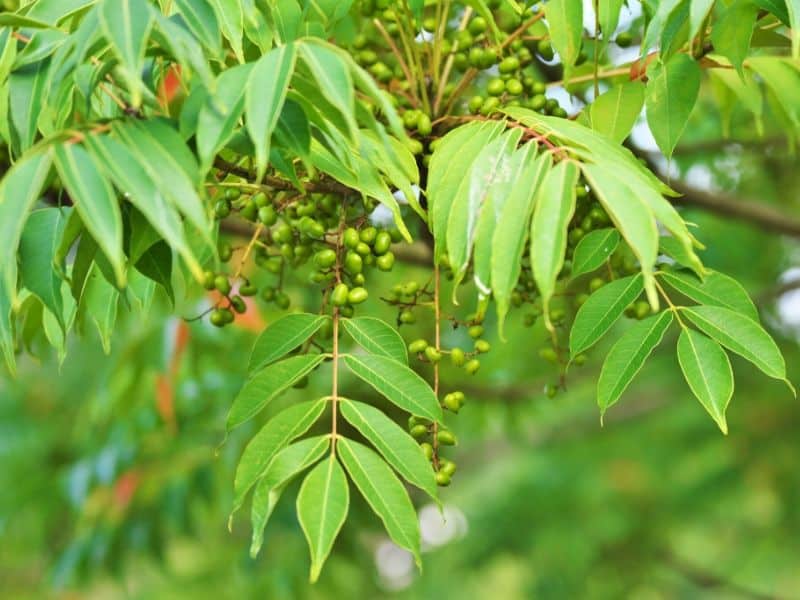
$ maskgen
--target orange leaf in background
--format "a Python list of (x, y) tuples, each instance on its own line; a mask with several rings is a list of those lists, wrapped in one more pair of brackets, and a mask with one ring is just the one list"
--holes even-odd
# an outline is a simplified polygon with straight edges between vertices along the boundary
[(129, 470), (122, 474), (116, 482), (114, 486), (114, 499), (116, 504), (121, 508), (125, 508), (130, 502), (140, 482), (141, 478), (140, 474), (134, 470)]
[(177, 426), (174, 407), (174, 392), (170, 376), (168, 375), (160, 374), (156, 376), (156, 408), (158, 413), (173, 433), (177, 430)]
[(158, 95), (159, 102), (164, 109), (175, 99), (179, 92), (181, 87), (181, 70), (179, 65), (171, 65), (167, 71), (159, 86)]

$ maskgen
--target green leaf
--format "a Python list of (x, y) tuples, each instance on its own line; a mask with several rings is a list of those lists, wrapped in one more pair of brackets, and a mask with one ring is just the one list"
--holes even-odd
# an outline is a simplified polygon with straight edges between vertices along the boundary
[(553, 46), (558, 53), (566, 69), (575, 64), (581, 49), (583, 33), (583, 2), (577, 2), (573, 0), (549, 0), (545, 5), (545, 14), (549, 25), (550, 35)]
[(416, 513), (406, 490), (387, 464), (375, 453), (365, 446), (341, 437), (337, 442), (338, 454), (351, 478), (372, 509), (381, 519), (391, 539), (399, 546), (408, 550), (414, 555), (417, 565), (421, 567), (419, 526)]
[(52, 27), (49, 23), (23, 15), (7, 12), (0, 13), (0, 27), (20, 28), (41, 29), (48, 29)]
[(446, 242), (450, 263), (458, 281), (466, 271), (475, 239), (479, 219), (492, 189), (496, 186), (505, 186), (513, 175), (508, 167), (513, 158), (515, 149), (522, 133), (520, 129), (512, 129), (493, 140), (481, 150), (469, 172), (462, 174), (462, 183), (452, 203), (447, 223)]
[(690, 26), (689, 39), (694, 39), (698, 34), (706, 17), (714, 4), (714, 0), (692, 0), (690, 7)]
[(750, 48), (750, 43), (756, 19), (757, 9), (750, 0), (737, 0), (734, 4), (726, 8), (724, 12), (714, 25), (711, 37), (716, 52), (729, 59), (741, 76), (743, 73), (742, 66)]
[(0, 278), (0, 344), (7, 367), (12, 376), (16, 375), (15, 343), (14, 330), (12, 319), (12, 303), (10, 291), (6, 289), (6, 282), (4, 278)]
[[(757, 135), (763, 135), (763, 95), (751, 71), (745, 71), (741, 75), (727, 69), (714, 69), (709, 72), (712, 84), (716, 84), (714, 88), (715, 95), (730, 94), (732, 104), (738, 102), (754, 115)], [(725, 123), (726, 129), (729, 124)]]
[(229, 42), (232, 49), (237, 59), (241, 63), (245, 62), (242, 44), (244, 22), (242, 5), (239, 0), (211, 0), (222, 33)]
[(283, 43), (290, 42), (298, 37), (299, 31), (303, 16), (301, 9), (296, 0), (276, 0), (269, 5), (271, 16), (273, 22), (277, 33)]
[(466, 178), (465, 174), (471, 172), (472, 167), (481, 151), (505, 129), (504, 123), (492, 121), (476, 121), (453, 129), (441, 139), (438, 147), (431, 156), (428, 175), (427, 194), (429, 205), (429, 223), (435, 242), (435, 259), (437, 263), (446, 252), (447, 226), (452, 207)]
[(726, 308), (714, 306), (695, 306), (682, 309), (692, 323), (718, 343), (751, 362), (768, 376), (785, 382), (791, 386), (786, 378), (785, 361), (773, 339), (758, 323), (747, 317)]
[(344, 361), (350, 370), (358, 377), (367, 383), (393, 403), (414, 415), (425, 417), (438, 422), (442, 420), (442, 410), (433, 391), (424, 379), (408, 367), (392, 359), (375, 355), (358, 356), (354, 355), (344, 355)]
[(8, 78), (9, 111), (10, 121), (13, 129), (16, 133), (18, 143), (13, 144), (19, 155), (32, 146), (37, 130), (37, 120), (42, 109), (43, 99), (46, 95), (46, 86), (49, 69), (49, 61), (41, 61), (13, 71)]
[(67, 143), (55, 147), (55, 163), (61, 179), (71, 197), (83, 223), (112, 265), (118, 285), (123, 288), (126, 280), (125, 269), (125, 256), (123, 252), (123, 234), (122, 221), (118, 202), (113, 189), (108, 180), (101, 176), (102, 168), (82, 146)]
[(203, 271), (185, 236), (184, 227), (179, 214), (165, 199), (154, 181), (124, 144), (109, 136), (87, 135), (85, 139), (85, 145), (117, 187), (127, 198), (147, 219), (150, 224), (181, 256), (196, 278), (201, 279)]
[(245, 94), (246, 118), (247, 129), (256, 149), (257, 180), (260, 181), (266, 170), (269, 154), (271, 137), (280, 117), (288, 90), (289, 84), (295, 65), (296, 58), (295, 45), (289, 44), (272, 49), (258, 60), (252, 70)]
[(615, 86), (598, 97), (595, 101), (590, 104), (589, 111), (592, 128), (618, 143), (622, 143), (630, 133), (644, 105), (646, 85), (638, 81), (634, 81)]
[(491, 280), (492, 290), (497, 306), (499, 328), (502, 335), (504, 321), (510, 307), (510, 299), (519, 278), (525, 245), (528, 238), (529, 224), (534, 207), (534, 202), (540, 186), (551, 166), (552, 157), (549, 153), (535, 157), (535, 144), (531, 143), (517, 151), (522, 166), (500, 213), (493, 233), (491, 251)]
[(772, 92), (794, 128), (800, 129), (800, 105), (796, 100), (800, 91), (800, 74), (794, 64), (783, 58), (771, 56), (760, 56), (748, 58), (748, 66), (754, 70)]
[(421, 447), (407, 432), (388, 417), (380, 410), (370, 405), (342, 398), (339, 403), (341, 412), (345, 419), (374, 446), (391, 466), (408, 481), (438, 501), (437, 487), (433, 470)]
[(680, 265), (686, 266), (692, 269), (692, 271), (700, 277), (705, 277), (708, 269), (702, 268), (698, 268), (693, 263), (692, 257), (687, 253), (684, 245), (676, 238), (672, 236), (662, 236), (659, 240), (659, 252), (668, 256), (675, 260)]
[(725, 412), (730, 401), (734, 387), (733, 372), (727, 355), (718, 343), (702, 334), (690, 329), (684, 329), (679, 338), (677, 346), (678, 359), (683, 374), (693, 393), (718, 425), (724, 434), (728, 433)]
[(800, 59), (800, 0), (786, 0), (786, 6), (788, 10), (791, 30), (792, 50), (792, 57), (795, 59)]
[(624, 312), (627, 307), (638, 298), (643, 289), (643, 279), (641, 274), (636, 274), (610, 282), (602, 287), (591, 295), (578, 311), (570, 333), (570, 353), (572, 358), (591, 347), (605, 334)]
[(576, 163), (564, 160), (560, 162), (547, 173), (537, 195), (531, 227), (530, 259), (534, 279), (541, 295), (546, 325), (552, 331), (553, 327), (549, 317), (549, 303), (555, 290), (556, 280), (563, 266), (567, 242), (567, 227), (575, 211), (576, 193), (575, 189), (579, 173)]
[(709, 271), (703, 280), (689, 273), (678, 271), (662, 271), (661, 276), (663, 280), (669, 287), (700, 304), (723, 307), (740, 313), (757, 322), (759, 318), (758, 310), (741, 284), (732, 278), (716, 271)]
[(682, 22), (688, 15), (690, 0), (660, 0), (656, 11), (649, 23), (641, 47), (642, 56), (657, 45), (661, 46), (660, 50), (662, 59), (670, 54), (670, 50)]
[(599, 201), (640, 262), (640, 268), (644, 278), (644, 285), (650, 302), (655, 310), (659, 305), (654, 283), (653, 268), (658, 255), (659, 234), (652, 211), (638, 195), (633, 193), (630, 187), (614, 173), (595, 164), (582, 164), (584, 175), (594, 191)]
[(667, 63), (656, 63), (648, 70), (649, 82), (647, 86), (645, 103), (648, 123), (658, 146), (667, 158), (671, 156), (686, 126), (699, 94), (701, 75), (701, 69), (694, 60), (684, 53), (675, 54)]
[(325, 357), (321, 354), (306, 354), (291, 357), (262, 369), (251, 379), (246, 382), (238, 394), (228, 415), (226, 428), (230, 430), (251, 418), (260, 411), (279, 394), (291, 386), (318, 366)]
[(264, 330), (255, 341), (250, 357), (247, 370), (250, 377), (271, 363), (281, 358), (286, 354), (297, 348), (314, 334), (328, 318), (327, 316), (304, 313), (287, 315), (275, 321)]
[[(0, 237), (4, 250), (0, 255), (0, 277), (2, 277), (2, 287), (6, 292), (9, 303), (13, 306), (17, 304), (17, 264), (16, 255), (26, 218), (38, 199), (49, 174), (52, 163), (52, 151), (48, 150), (27, 154), (15, 163), (4, 175), (0, 182)], [(0, 323), (4, 323), (8, 316), (0, 314)]]
[(612, 228), (592, 230), (582, 238), (576, 246), (573, 254), (571, 276), (574, 278), (580, 275), (594, 271), (606, 261), (616, 249), (620, 240), (620, 236), (617, 230)]
[(312, 583), (316, 582), (338, 534), (346, 519), (349, 505), (349, 490), (344, 472), (332, 453), (329, 459), (317, 465), (307, 476), (303, 482), (297, 498), (297, 515), (309, 546), (311, 557), (310, 579)]
[(225, 70), (220, 74), (216, 85), (217, 89), (216, 93), (208, 98), (206, 103), (200, 111), (198, 118), (197, 133), (197, 148), (203, 174), (209, 170), (215, 157), (230, 139), (244, 111), (245, 101), (245, 91), (248, 86), (248, 81), (254, 64), (243, 64)]
[(97, 264), (93, 263), (84, 283), (81, 296), (81, 309), (85, 311), (94, 324), (99, 334), (104, 352), (108, 355), (111, 350), (111, 337), (116, 321), (120, 294), (116, 288), (106, 280)]
[(307, 431), (320, 418), (328, 402), (323, 398), (318, 400), (303, 402), (284, 409), (268, 421), (246, 446), (237, 467), (234, 482), (234, 499), (232, 513), (241, 506), (248, 491), (263, 474), (275, 455), (295, 439)]
[(176, 131), (162, 122), (151, 120), (146, 123), (135, 123), (115, 124), (112, 129), (116, 135), (136, 158), (136, 162), (146, 171), (158, 188), (201, 234), (207, 238), (211, 227), (205, 207), (197, 191), (199, 169), (191, 153)]
[(66, 321), (61, 288), (62, 280), (58, 277), (52, 261), (69, 214), (69, 209), (59, 208), (49, 208), (32, 211), (26, 221), (19, 244), (20, 273), (23, 286), (40, 299), (44, 305), (57, 319), (63, 331), (66, 331)]
[(344, 319), (342, 322), (345, 330), (357, 344), (371, 354), (383, 356), (407, 365), (408, 361), (406, 346), (399, 332), (381, 319), (370, 317), (358, 317), (353, 319)]
[(168, 244), (164, 241), (160, 240), (146, 249), (138, 259), (135, 264), (136, 269), (143, 275), (162, 286), (166, 292), (171, 302), (174, 306), (175, 299), (172, 284), (172, 253)]
[(602, 35), (603, 45), (607, 44), (616, 31), (619, 21), (621, 9), (623, 4), (623, 0), (599, 0), (598, 18)]
[(601, 413), (601, 419), (609, 407), (616, 403), (629, 384), (640, 370), (651, 353), (660, 342), (673, 320), (673, 315), (671, 311), (667, 310), (636, 323), (624, 333), (611, 349), (605, 359), (599, 378), (597, 386), (598, 403)]
[(174, 0), (177, 7), (189, 28), (196, 37), (215, 57), (221, 54), (220, 28), (214, 11), (210, 3), (205, 0)]
[(150, 31), (154, 22), (152, 13), (148, 4), (124, 0), (106, 0), (99, 5), (99, 20), (106, 38), (110, 42), (112, 50), (120, 62), (118, 69), (131, 93), (130, 102), (132, 106), (138, 108), (141, 104), (144, 85), (141, 78), (143, 68), (145, 51)]
[(317, 462), (330, 447), (330, 435), (325, 435), (306, 439), (290, 445), (277, 453), (258, 482), (254, 490), (251, 508), (251, 521), (253, 531), (250, 552), (252, 558), (256, 557), (263, 543), (263, 530), (287, 484), (303, 471)]

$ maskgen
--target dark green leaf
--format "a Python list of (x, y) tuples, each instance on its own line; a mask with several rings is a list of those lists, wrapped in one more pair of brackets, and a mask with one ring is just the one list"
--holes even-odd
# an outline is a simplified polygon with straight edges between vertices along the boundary
[(197, 38), (214, 56), (218, 56), (221, 52), (220, 28), (216, 16), (210, 3), (205, 0), (175, 0), (176, 5), (188, 26), (192, 32)]
[(317, 315), (306, 313), (299, 313), (286, 315), (269, 325), (256, 340), (252, 349), (248, 365), (248, 375), (251, 376), (273, 362), (281, 358), (286, 354), (297, 348), (314, 334), (328, 317), (323, 315)]
[(714, 25), (711, 37), (716, 52), (728, 58), (739, 73), (743, 74), (742, 66), (750, 48), (750, 42), (756, 19), (757, 8), (753, 4), (751, 0), (738, 0), (733, 4), (726, 8), (724, 12)]
[(593, 230), (585, 235), (576, 246), (573, 254), (571, 275), (573, 278), (593, 271), (600, 267), (611, 255), (616, 249), (620, 240), (618, 230), (611, 228)]

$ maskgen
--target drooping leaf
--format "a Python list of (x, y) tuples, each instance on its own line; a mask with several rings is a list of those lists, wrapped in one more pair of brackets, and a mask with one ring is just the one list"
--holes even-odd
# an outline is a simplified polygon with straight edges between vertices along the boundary
[(399, 546), (408, 550), (414, 555), (417, 565), (421, 566), (419, 526), (416, 513), (406, 490), (387, 464), (374, 452), (361, 444), (341, 437), (337, 443), (338, 453), (352, 480), (374, 512), (380, 517), (391, 539)]
[(709, 271), (702, 281), (690, 273), (678, 271), (665, 270), (661, 272), (662, 279), (668, 286), (700, 304), (724, 307), (742, 314), (757, 322), (759, 318), (758, 311), (744, 288), (734, 279), (716, 271)]
[(568, 68), (575, 64), (581, 50), (583, 31), (583, 2), (576, 2), (572, 0), (550, 0), (545, 5), (545, 14), (549, 25), (550, 35), (553, 46), (561, 58), (562, 63)]
[(175, 301), (172, 283), (172, 253), (168, 244), (164, 241), (160, 240), (145, 250), (135, 263), (136, 269), (143, 275), (162, 286), (166, 292), (173, 305)]
[(617, 85), (601, 95), (591, 103), (589, 111), (592, 129), (608, 137), (618, 143), (622, 143), (630, 133), (644, 105), (645, 95), (645, 85), (637, 80)]
[(149, 33), (154, 21), (150, 7), (147, 3), (140, 3), (129, 0), (105, 0), (99, 6), (99, 20), (106, 37), (111, 44), (112, 49), (120, 62), (119, 70), (131, 93), (130, 104), (137, 109), (141, 104), (144, 85), (141, 76)]
[(367, 383), (393, 403), (414, 415), (425, 417), (435, 421), (441, 421), (442, 417), (441, 408), (435, 395), (426, 381), (408, 367), (392, 359), (376, 355), (359, 356), (355, 355), (346, 355), (343, 360), (350, 370), (358, 377)]
[(406, 347), (402, 337), (399, 332), (381, 319), (370, 317), (358, 317), (351, 319), (344, 319), (342, 323), (345, 330), (357, 344), (371, 354), (383, 356), (404, 364), (408, 364), (408, 359)]
[(570, 353), (573, 358), (593, 345), (605, 334), (624, 312), (627, 307), (640, 295), (643, 289), (643, 279), (640, 273), (610, 282), (592, 294), (580, 308), (577, 313), (570, 334)]
[(227, 418), (227, 429), (230, 430), (251, 418), (261, 410), (274, 398), (309, 373), (323, 361), (325, 355), (319, 354), (305, 354), (288, 358), (280, 362), (268, 366), (259, 371), (245, 383), (235, 399)]
[(579, 241), (573, 253), (571, 274), (573, 278), (593, 271), (600, 267), (611, 255), (616, 249), (620, 240), (618, 230), (611, 228), (592, 230)]
[(239, 0), (211, 0), (222, 33), (229, 43), (238, 61), (241, 63), (245, 62), (242, 45), (242, 41), (244, 28), (244, 22), (242, 4)]
[(125, 286), (125, 257), (123, 251), (123, 237), (122, 220), (118, 202), (111, 185), (102, 175), (102, 169), (88, 152), (77, 144), (66, 143), (55, 147), (55, 163), (61, 179), (73, 200), (75, 206), (84, 224), (112, 265), (119, 286)]
[(261, 476), (276, 454), (289, 444), (293, 440), (303, 434), (319, 419), (326, 407), (326, 399), (303, 402), (286, 408), (270, 419), (252, 439), (245, 448), (236, 470), (234, 481), (234, 499), (232, 512), (238, 510), (249, 490)]
[(785, 360), (775, 342), (759, 324), (748, 317), (723, 307), (713, 306), (693, 306), (682, 310), (693, 324), (710, 337), (726, 348), (748, 360), (770, 377), (784, 381), (791, 386), (786, 378)]
[(689, 39), (694, 39), (699, 32), (705, 19), (712, 7), (715, 0), (692, 0), (690, 8), (690, 24)]
[(683, 374), (693, 393), (718, 425), (725, 435), (728, 431), (725, 414), (734, 389), (733, 372), (727, 355), (718, 343), (702, 334), (690, 329), (684, 329), (679, 338), (677, 348), (678, 359)]
[(246, 121), (247, 128), (255, 146), (257, 171), (257, 180), (261, 180), (265, 172), (269, 155), (271, 136), (279, 120), (287, 94), (290, 80), (294, 69), (296, 58), (295, 47), (292, 43), (272, 49), (261, 57), (252, 69), (245, 93)]
[(563, 266), (567, 242), (567, 228), (575, 209), (576, 193), (575, 189), (579, 172), (576, 164), (571, 161), (562, 161), (550, 170), (545, 177), (538, 192), (531, 227), (531, 263), (534, 279), (541, 295), (546, 325), (549, 329), (553, 329), (549, 316), (549, 303), (555, 290), (556, 279)]
[(617, 28), (623, 3), (623, 0), (599, 0), (598, 13), (598, 18), (604, 44), (608, 43), (615, 32)]
[(667, 158), (672, 156), (673, 151), (684, 131), (699, 94), (701, 75), (700, 66), (686, 54), (678, 53), (664, 63), (654, 63), (648, 72), (650, 80), (647, 86), (645, 99), (647, 120), (658, 147)]
[(551, 167), (551, 156), (545, 153), (533, 159), (535, 148), (533, 144), (529, 144), (516, 152), (521, 153), (520, 160), (522, 166), (501, 211), (494, 229), (491, 248), (491, 279), (492, 291), (497, 305), (498, 323), (501, 334), (505, 317), (510, 307), (511, 297), (518, 280), (526, 241), (528, 237), (530, 219), (534, 208), (535, 199), (541, 184)]
[(601, 413), (601, 419), (609, 407), (616, 403), (621, 395), (642, 367), (654, 349), (662, 340), (673, 319), (672, 311), (667, 310), (636, 323), (616, 342), (607, 355), (602, 367), (597, 386), (598, 403)]
[(743, 72), (742, 66), (750, 48), (750, 43), (756, 19), (757, 7), (749, 0), (738, 0), (728, 7), (715, 23), (711, 37), (715, 51), (729, 59), (741, 76)]
[(426, 492), (433, 499), (437, 500), (437, 488), (433, 470), (430, 463), (424, 454), (420, 446), (407, 432), (388, 417), (380, 410), (370, 405), (347, 399), (342, 399), (339, 404), (342, 416), (374, 446), (389, 464), (409, 482)]
[(347, 516), (349, 505), (349, 491), (344, 471), (332, 453), (330, 458), (318, 464), (306, 477), (300, 489), (297, 500), (297, 514), (310, 549), (311, 559), (310, 582), (316, 582), (338, 534)]
[(17, 153), (21, 154), (32, 146), (37, 132), (37, 122), (46, 92), (46, 88), (49, 66), (49, 61), (41, 61), (15, 70), (8, 78), (8, 105), (10, 124), (16, 134), (16, 139), (11, 138), (18, 143), (13, 146)]
[(219, 56), (221, 52), (220, 28), (211, 3), (204, 0), (175, 0), (176, 5), (192, 33), (214, 56)]
[(281, 358), (286, 354), (297, 348), (314, 334), (321, 326), (328, 317), (323, 315), (317, 315), (306, 313), (299, 313), (284, 316), (269, 325), (256, 340), (252, 349), (248, 365), (248, 375), (252, 376), (271, 363)]
[(253, 532), (250, 550), (250, 555), (254, 558), (259, 552), (263, 542), (263, 530), (287, 484), (303, 471), (318, 461), (330, 447), (330, 438), (327, 434), (306, 439), (290, 445), (277, 453), (256, 485), (253, 495), (251, 510), (251, 520)]
[(81, 307), (94, 324), (98, 332), (104, 352), (109, 355), (111, 349), (111, 337), (117, 317), (120, 294), (118, 290), (105, 279), (96, 263), (94, 263), (84, 282), (81, 297)]

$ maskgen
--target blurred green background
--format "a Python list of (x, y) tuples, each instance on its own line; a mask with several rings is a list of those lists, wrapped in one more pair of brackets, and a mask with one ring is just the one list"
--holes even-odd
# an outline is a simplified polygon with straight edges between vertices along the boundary
[[(179, 292), (175, 309), (161, 296), (147, 313), (123, 309), (107, 356), (96, 333), (89, 328), (82, 339), (71, 339), (63, 365), (47, 346), (33, 314), (24, 333), (32, 354), (22, 358), (17, 379), (0, 378), (0, 597), (7, 598), (502, 598), (800, 598), (800, 420), (797, 402), (780, 383), (765, 379), (751, 365), (733, 358), (738, 386), (728, 413), (731, 434), (724, 438), (680, 378), (672, 337), (665, 342), (600, 427), (593, 385), (609, 340), (594, 350), (587, 365), (570, 373), (567, 392), (550, 399), (542, 391), (556, 375), (536, 357), (545, 337), (541, 327), (523, 328), (521, 313), (512, 316), (505, 344), (496, 338), (479, 374), (463, 385), (459, 373), (444, 371), (444, 390), (462, 386), (469, 404), (449, 422), (461, 441), (451, 454), (460, 466), (452, 486), (442, 492), (447, 522), (420, 496), (425, 571), (417, 573), (407, 556), (390, 546), (377, 520), (358, 497), (319, 584), (309, 586), (306, 544), (294, 515), (293, 493), (285, 494), (267, 530), (264, 548), (256, 560), (248, 558), (249, 523), (243, 512), (227, 530), (235, 462), (259, 423), (241, 428), (222, 445), (225, 414), (242, 381), (254, 331), (246, 326), (217, 331), (201, 320), (185, 325), (180, 318), (201, 312), (205, 299)], [(800, 274), (798, 241), (746, 224), (687, 209), (684, 217), (698, 224), (707, 264), (741, 279), (756, 300), (764, 320), (781, 344), (794, 384), (800, 384), (797, 337), (800, 330), (800, 296), (789, 288)], [(680, 176), (771, 205), (789, 216), (800, 214), (800, 169), (783, 142), (708, 145), (719, 137), (719, 126), (708, 109), (692, 125), (672, 168)], [(292, 291), (294, 304), (312, 306), (316, 298), (299, 273)], [(427, 278), (425, 270), (402, 265), (380, 283), (388, 288), (396, 279)], [(307, 389), (291, 391), (283, 402), (321, 395), (326, 377), (320, 374)], [(344, 380), (347, 395), (379, 401), (353, 380)], [(429, 325), (422, 322), (402, 331), (408, 340), (421, 336)], [(368, 312), (391, 320), (391, 311), (371, 301)], [(733, 133), (747, 138), (751, 131), (744, 124)]]

